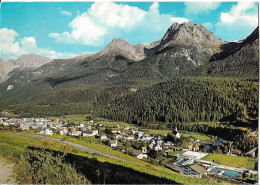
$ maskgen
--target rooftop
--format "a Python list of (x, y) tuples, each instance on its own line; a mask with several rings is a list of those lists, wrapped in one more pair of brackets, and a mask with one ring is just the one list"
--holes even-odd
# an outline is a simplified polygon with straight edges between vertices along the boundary
[(208, 172), (202, 167), (196, 164), (189, 167), (193, 168), (192, 169), (200, 174), (204, 174)]
[(208, 155), (208, 153), (196, 152), (190, 151), (188, 151), (186, 152), (181, 155), (185, 156), (189, 157), (187, 156), (192, 156), (196, 158), (194, 159), (200, 159)]

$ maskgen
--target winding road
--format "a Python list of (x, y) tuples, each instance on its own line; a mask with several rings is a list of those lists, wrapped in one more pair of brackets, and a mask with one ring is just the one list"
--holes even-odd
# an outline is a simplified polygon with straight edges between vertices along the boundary
[(48, 137), (40, 135), (35, 135), (19, 133), (9, 132), (8, 133), (21, 136), (35, 138), (40, 139), (44, 139), (53, 141), (69, 145), (77, 148), (83, 151), (90, 153), (92, 153), (103, 156), (110, 158), (112, 158), (125, 161), (129, 162), (133, 162), (132, 161), (125, 159), (109, 154), (96, 150), (89, 148), (86, 147), (81, 145), (66, 141), (63, 141), (59, 139)]

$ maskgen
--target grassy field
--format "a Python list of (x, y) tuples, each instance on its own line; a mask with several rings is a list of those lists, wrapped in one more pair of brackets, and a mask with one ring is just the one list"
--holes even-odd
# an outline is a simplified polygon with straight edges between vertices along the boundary
[[(179, 134), (183, 137), (192, 137), (196, 139), (198, 139), (202, 141), (206, 141), (210, 140), (210, 137), (207, 136), (194, 133), (181, 133)], [(152, 134), (155, 135), (166, 135), (170, 132), (173, 132), (170, 130), (158, 130), (146, 129), (141, 130), (144, 131), (146, 133)]]
[(50, 120), (55, 120), (59, 119), (60, 120), (64, 120), (74, 122), (82, 122), (86, 121), (86, 117), (90, 115), (91, 114), (84, 114), (82, 115), (66, 115), (59, 117), (49, 117)]
[(170, 132), (173, 132), (170, 130), (160, 130), (146, 129), (142, 129), (142, 131), (145, 131), (143, 132), (155, 135), (166, 135)]
[(209, 141), (210, 139), (210, 137), (203, 135), (191, 133), (180, 133), (181, 136), (186, 137), (192, 137), (196, 139), (199, 139), (201, 141)]
[[(133, 161), (131, 162), (127, 162), (113, 159), (97, 155), (95, 155), (79, 151), (75, 151), (72, 147), (67, 147), (65, 152), (90, 158), (96, 157), (97, 160), (101, 162), (107, 162), (113, 164), (119, 165), (139, 171), (148, 174), (163, 178), (169, 179), (175, 181), (176, 183), (187, 184), (214, 184), (214, 182), (208, 180), (202, 179), (197, 179), (192, 177), (184, 176), (175, 172), (174, 172), (169, 169), (159, 166), (152, 165), (143, 161), (139, 160), (135, 158), (110, 149), (108, 147), (96, 144), (88, 143), (82, 140), (74, 139), (76, 138), (71, 138), (70, 141), (71, 142), (77, 143), (87, 147), (95, 149)], [(31, 138), (20, 136), (15, 135), (3, 132), (0, 132), (0, 155), (4, 157), (12, 160), (16, 152), (21, 152), (25, 150), (29, 146), (43, 147), (58, 151), (61, 151), (65, 147), (64, 144), (59, 143), (40, 139)], [(62, 136), (52, 136), (58, 138), (62, 138)]]
[(255, 164), (256, 160), (251, 158), (239, 156), (229, 156), (222, 154), (210, 154), (205, 157), (201, 159), (203, 160), (212, 161), (220, 164), (229, 166), (238, 167), (242, 167), (250, 169), (254, 169)]
[(187, 151), (172, 151), (168, 153), (168, 155), (173, 156), (174, 156), (178, 153), (182, 154), (183, 153)]

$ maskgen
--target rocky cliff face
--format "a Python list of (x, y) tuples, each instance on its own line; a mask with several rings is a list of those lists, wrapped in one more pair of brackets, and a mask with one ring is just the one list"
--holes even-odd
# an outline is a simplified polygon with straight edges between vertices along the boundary
[[(208, 60), (210, 56), (220, 51), (221, 50), (220, 46), (225, 43), (221, 39), (217, 39), (215, 35), (211, 32), (207, 30), (204, 26), (192, 23), (191, 22), (180, 24), (174, 23), (167, 31), (161, 40), (151, 44), (155, 46), (153, 47), (150, 52), (155, 54), (159, 53), (164, 53), (164, 56), (168, 56), (174, 60), (178, 60), (182, 58), (181, 60), (185, 60), (192, 65), (196, 67), (197, 66), (205, 64)], [(179, 68), (181, 66), (176, 66)], [(169, 50), (166, 52), (164, 51)]]
[(138, 61), (146, 57), (144, 53), (144, 49), (145, 45), (140, 44), (135, 46), (133, 46), (126, 41), (122, 39), (118, 39), (114, 38), (106, 47), (97, 54), (98, 57), (105, 55), (111, 55), (115, 56), (116, 55), (120, 55), (130, 60), (137, 61)]
[(52, 59), (34, 54), (24, 54), (26, 55), (21, 55), (18, 59), (12, 60), (8, 60), (6, 61), (2, 59), (0, 61), (0, 82), (2, 82), (9, 78), (12, 72), (17, 71), (19, 71), (35, 69), (51, 61)]
[(223, 43), (221, 39), (217, 39), (213, 32), (208, 31), (203, 25), (201, 25), (195, 24), (191, 22), (187, 22), (189, 23), (185, 23), (181, 24), (175, 23), (168, 29), (166, 33), (161, 40), (159, 45), (157, 46), (159, 51), (169, 46), (176, 44), (180, 44), (190, 46), (195, 46), (201, 49), (207, 47), (210, 49), (208, 50), (211, 54), (215, 52), (218, 47)]

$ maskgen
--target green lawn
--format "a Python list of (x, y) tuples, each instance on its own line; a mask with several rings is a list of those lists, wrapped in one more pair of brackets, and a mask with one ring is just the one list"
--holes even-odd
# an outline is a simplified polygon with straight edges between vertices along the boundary
[(50, 120), (56, 120), (56, 119), (69, 121), (74, 122), (82, 122), (86, 121), (86, 117), (90, 115), (91, 114), (82, 114), (84, 115), (79, 114), (81, 115), (66, 115), (58, 117), (49, 117)]
[(173, 156), (174, 156), (178, 153), (182, 154), (183, 153), (187, 151), (172, 151), (168, 153), (168, 155)]
[[(198, 139), (202, 141), (208, 141), (210, 140), (210, 136), (209, 138), (208, 136), (194, 133), (180, 133), (181, 136), (186, 137), (192, 137), (196, 139)], [(173, 132), (170, 130), (160, 130), (146, 129), (142, 129), (142, 131), (145, 131), (143, 132), (155, 135), (166, 135), (170, 132)]]
[(146, 129), (142, 129), (142, 131), (145, 131), (143, 132), (155, 135), (166, 135), (170, 132), (173, 132), (170, 130), (160, 130)]
[(101, 124), (102, 124), (106, 127), (117, 127), (117, 125), (119, 125), (121, 129), (125, 127), (131, 127), (131, 125), (123, 122), (117, 122), (106, 120), (96, 120), (95, 118), (95, 122)]
[(242, 167), (250, 169), (254, 169), (255, 164), (256, 160), (251, 158), (239, 156), (229, 156), (222, 154), (210, 154), (203, 158), (202, 159), (202, 160), (211, 161), (224, 165), (236, 167)]
[[(203, 179), (199, 179), (182, 175), (161, 166), (156, 166), (135, 158), (110, 149), (110, 148), (98, 144), (88, 143), (82, 140), (79, 140), (74, 138), (70, 138), (70, 142), (78, 143), (84, 146), (98, 150), (130, 160), (133, 162), (128, 162), (109, 158), (97, 155), (91, 154), (85, 153), (87, 152), (76, 151), (71, 147), (67, 147), (65, 151), (66, 152), (91, 158), (96, 157), (98, 161), (102, 162), (106, 162), (114, 164), (120, 165), (148, 174), (173, 180), (177, 183), (184, 184), (215, 184), (215, 182)], [(62, 151), (65, 145), (60, 143), (38, 139), (19, 136), (3, 132), (0, 132), (0, 156), (13, 160), (11, 159), (15, 156), (15, 152), (20, 152), (24, 151), (26, 147), (30, 146), (43, 147), (48, 148), (53, 150)], [(63, 137), (58, 135), (52, 137), (61, 138)]]
[(192, 133), (180, 133), (181, 136), (186, 137), (194, 137), (192, 138), (199, 139), (201, 141), (209, 141), (210, 139), (211, 138), (205, 135), (203, 135)]

